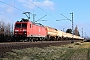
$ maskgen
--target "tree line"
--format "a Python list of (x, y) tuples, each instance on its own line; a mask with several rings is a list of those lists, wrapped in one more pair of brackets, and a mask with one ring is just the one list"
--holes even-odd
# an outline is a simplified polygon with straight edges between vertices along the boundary
[(13, 35), (13, 24), (7, 23), (8, 24), (4, 23), (6, 22), (0, 21), (0, 32), (2, 33), (3, 31), (4, 35)]

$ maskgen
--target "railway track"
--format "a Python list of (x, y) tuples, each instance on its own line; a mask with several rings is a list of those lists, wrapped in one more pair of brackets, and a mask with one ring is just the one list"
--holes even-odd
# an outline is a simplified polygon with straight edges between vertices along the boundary
[(13, 50), (11, 49), (21, 49), (33, 47), (40, 47), (41, 48), (49, 46), (58, 46), (68, 44), (70, 44), (70, 41), (45, 41), (41, 42), (40, 41), (36, 42), (12, 42), (8, 43), (10, 42), (6, 43), (0, 43), (0, 58), (3, 58), (4, 57), (6, 52), (9, 52)]

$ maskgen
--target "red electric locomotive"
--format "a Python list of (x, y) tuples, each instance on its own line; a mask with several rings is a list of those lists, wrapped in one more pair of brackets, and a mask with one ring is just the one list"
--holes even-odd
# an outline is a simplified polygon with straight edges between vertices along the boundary
[(23, 41), (22, 40), (28, 41), (32, 41), (43, 40), (47, 35), (46, 29), (45, 26), (41, 25), (43, 24), (38, 23), (34, 23), (26, 19), (22, 19), (21, 21), (17, 21), (15, 24), (14, 33), (15, 40), (13, 41), (21, 41), (19, 40)]

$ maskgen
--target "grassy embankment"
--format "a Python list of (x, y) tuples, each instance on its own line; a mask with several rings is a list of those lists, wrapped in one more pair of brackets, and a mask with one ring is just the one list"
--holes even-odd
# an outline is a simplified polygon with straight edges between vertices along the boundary
[(90, 42), (85, 42), (83, 43), (77, 43), (65, 45), (59, 46), (53, 46), (41, 48), (35, 47), (29, 48), (18, 50), (12, 50), (12, 52), (7, 52), (6, 56), (4, 57), (6, 58), (1, 58), (0, 60), (90, 60)]

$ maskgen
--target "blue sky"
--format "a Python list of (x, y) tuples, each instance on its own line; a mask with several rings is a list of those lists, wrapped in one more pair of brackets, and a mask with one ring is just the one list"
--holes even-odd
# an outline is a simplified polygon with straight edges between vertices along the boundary
[[(90, 20), (90, 1), (88, 0), (0, 0), (0, 20), (2, 20), (8, 23), (8, 22), (12, 24), (14, 24), (16, 21), (21, 19), (22, 18), (26, 18), (26, 16), (21, 13), (29, 11), (30, 13), (31, 11), (31, 17), (30, 21), (34, 20), (33, 19), (33, 13), (36, 14), (35, 19), (36, 20), (37, 20), (44, 16), (45, 16), (44, 18), (40, 19), (42, 20), (48, 20), (46, 21), (38, 21), (38, 23), (42, 23), (44, 25), (59, 29), (60, 31), (61, 29), (62, 31), (63, 27), (65, 32), (67, 30), (65, 29), (72, 28), (71, 21), (67, 20), (62, 20), (60, 19), (67, 19), (60, 14), (62, 14), (70, 19), (72, 18), (70, 17), (72, 17), (70, 13), (73, 12), (74, 17), (73, 21), (74, 19), (74, 29), (77, 24), (78, 28), (78, 29), (82, 37), (81, 31), (82, 31), (81, 27), (82, 29), (83, 27), (83, 33), (84, 35), (82, 36), (85, 36), (85, 32), (87, 37), (88, 36), (89, 38), (90, 36), (90, 27), (89, 29), (90, 23), (89, 24)], [(61, 21), (55, 21), (57, 20), (61, 20)], [(47, 15), (46, 17), (45, 15), (46, 15)], [(5, 3), (2, 3), (3, 2)], [(8, 4), (5, 4), (6, 3)]]

